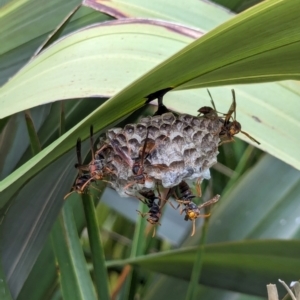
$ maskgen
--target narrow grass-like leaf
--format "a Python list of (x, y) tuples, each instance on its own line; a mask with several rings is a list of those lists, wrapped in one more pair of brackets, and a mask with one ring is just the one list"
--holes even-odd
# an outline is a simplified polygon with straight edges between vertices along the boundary
[[(144, 254), (145, 246), (145, 238), (146, 220), (140, 216), (138, 214), (137, 219), (131, 250), (130, 257), (133, 258), (140, 256)], [(122, 291), (120, 299), (123, 300), (129, 299), (133, 297), (135, 293), (137, 285), (137, 282), (133, 279), (136, 279), (138, 271), (134, 268), (132, 269), (131, 269), (126, 279), (125, 284)], [(147, 207), (144, 203), (140, 202), (139, 206), (139, 210), (142, 214), (147, 212)]]
[(70, 20), (79, 9), (81, 6), (81, 4), (79, 4), (65, 17), (61, 24), (59, 24), (55, 30), (51, 33), (45, 41), (37, 50), (34, 55), (35, 56), (39, 54), (42, 50), (46, 48), (55, 41), (56, 41), (63, 31), (67, 26), (69, 24)]
[(83, 194), (82, 197), (86, 220), (90, 246), (91, 250), (93, 265), (93, 270), (95, 281), (95, 286), (97, 291), (98, 299), (110, 299), (109, 294), (109, 289), (108, 284), (109, 284), (107, 272), (105, 262), (105, 257), (102, 244), (101, 239), (99, 232), (100, 229), (97, 221), (95, 209), (93, 199), (88, 194)]
[(41, 151), (41, 147), (39, 139), (34, 125), (33, 121), (31, 117), (30, 111), (26, 111), (25, 113), (25, 117), (28, 133), (30, 140), (30, 142), (32, 153), (33, 156), (37, 154)]
[[(147, 224), (146, 219), (141, 216), (137, 213), (137, 218), (134, 235), (131, 251), (130, 257), (135, 257), (143, 255), (145, 250), (145, 231)], [(145, 204), (140, 201), (139, 206), (139, 210), (143, 215), (143, 213), (147, 213), (148, 208)]]
[(196, 252), (194, 264), (192, 268), (190, 281), (187, 293), (185, 297), (186, 300), (195, 300), (197, 299), (198, 285), (199, 280), (201, 276), (201, 273), (204, 259), (205, 251), (204, 253), (205, 246), (204, 248), (206, 237), (207, 228), (208, 224), (208, 220), (205, 220), (203, 224), (202, 229), (200, 241), (198, 249)]
[[(300, 265), (299, 253), (300, 249), (300, 242), (296, 240), (255, 240), (232, 243), (224, 243), (209, 245), (205, 245), (205, 254), (203, 262), (203, 269), (199, 283), (215, 287), (256, 295), (265, 296), (266, 292), (265, 285), (270, 282), (276, 282), (279, 274), (287, 281), (292, 281), (297, 276)], [(189, 280), (195, 259), (198, 247), (194, 247), (140, 257), (133, 259), (112, 262), (108, 263), (108, 266), (129, 264), (138, 265), (150, 270), (183, 279)], [(243, 273), (243, 280), (240, 280)]]
[(64, 103), (62, 101), (60, 104), (61, 109), (60, 112), (60, 128), (59, 132), (60, 136), (64, 134), (66, 130), (66, 126), (65, 113)]
[(86, 263), (83, 252), (78, 235), (71, 204), (70, 201), (66, 201), (62, 213), (63, 223), (65, 234), (64, 232), (64, 237), (68, 246), (68, 250), (70, 257), (71, 263), (74, 270), (75, 277), (75, 281), (73, 283), (79, 291), (80, 299), (86, 300), (90, 300), (96, 299), (94, 288), (90, 275), (87, 269)]
[(62, 292), (64, 299), (82, 299), (78, 285), (76, 283), (76, 276), (71, 257), (66, 235), (68, 234), (65, 229), (63, 220), (61, 214), (55, 224), (51, 233), (52, 246), (54, 251), (57, 262), (57, 267), (59, 271), (58, 276)]

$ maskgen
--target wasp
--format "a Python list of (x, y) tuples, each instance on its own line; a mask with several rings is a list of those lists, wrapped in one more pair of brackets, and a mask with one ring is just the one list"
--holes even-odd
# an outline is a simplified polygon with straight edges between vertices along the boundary
[(141, 184), (145, 184), (146, 181), (149, 180), (146, 173), (145, 174), (144, 163), (147, 158), (153, 150), (155, 146), (155, 142), (148, 139), (149, 132), (148, 130), (143, 145), (144, 146), (139, 149), (139, 154), (138, 158), (134, 159), (132, 159), (128, 153), (128, 151), (124, 151), (120, 146), (119, 148), (118, 142), (114, 140), (111, 143), (111, 145), (116, 154), (118, 154), (123, 160), (131, 169), (133, 175), (132, 177), (134, 181), (130, 183), (125, 186), (125, 189), (131, 186), (136, 183)]
[[(138, 213), (143, 217), (148, 216), (147, 221), (152, 225), (161, 225), (159, 222), (161, 216), (160, 199), (160, 198), (156, 196), (153, 190), (148, 190), (146, 191), (139, 191), (139, 193), (145, 198), (143, 199), (142, 199), (138, 197), (138, 199), (148, 206), (149, 210), (147, 213), (143, 213), (137, 210)], [(155, 229), (154, 227), (153, 238), (155, 235)], [(158, 200), (157, 203), (154, 201)]]
[(180, 201), (179, 199), (175, 200), (180, 204), (184, 205), (184, 209), (179, 213), (185, 212), (185, 221), (191, 220), (193, 223), (193, 227), (191, 236), (193, 236), (195, 232), (195, 221), (197, 218), (204, 217), (209, 217), (211, 213), (207, 214), (201, 214), (201, 209), (202, 209), (215, 203), (219, 200), (220, 196), (221, 195), (216, 195), (210, 200), (198, 206), (191, 200), (195, 197), (192, 192), (188, 185), (185, 181), (182, 181), (178, 186), (180, 194)]
[(90, 129), (90, 144), (92, 160), (91, 161), (88, 165), (81, 166), (77, 167), (89, 172), (89, 176), (90, 176), (89, 180), (85, 182), (81, 188), (82, 190), (83, 191), (89, 183), (93, 181), (99, 180), (106, 181), (104, 180), (103, 180), (106, 174), (110, 171), (105, 165), (105, 161), (104, 150), (110, 147), (106, 144), (104, 144), (95, 154), (94, 148), (93, 131), (93, 127), (91, 124)]
[(77, 140), (76, 147), (77, 163), (75, 164), (75, 168), (78, 169), (78, 173), (79, 173), (71, 192), (66, 195), (65, 195), (64, 199), (65, 199), (71, 194), (74, 192), (76, 192), (80, 194), (84, 192), (84, 187), (85, 187), (92, 181), (93, 181), (89, 173), (83, 173), (83, 170), (87, 167), (82, 164), (81, 151), (81, 140), (79, 137)]
[(220, 121), (221, 123), (222, 121), (222, 126), (221, 130), (219, 134), (221, 141), (219, 144), (219, 146), (225, 143), (231, 142), (235, 139), (232, 137), (240, 132), (247, 136), (250, 139), (258, 144), (260, 144), (260, 143), (247, 133), (241, 130), (241, 125), (236, 119), (236, 101), (235, 92), (232, 88), (233, 101), (227, 113), (226, 114), (222, 113), (223, 117), (219, 117), (218, 114), (219, 113), (216, 109), (213, 99), (209, 91), (210, 90), (207, 90), (211, 99), (211, 102), (213, 106), (213, 108), (209, 107), (202, 107), (198, 110), (199, 114), (198, 117), (202, 114), (206, 117), (210, 118), (214, 118), (218, 117)]
[(77, 178), (73, 187), (73, 191), (67, 194), (64, 198), (65, 200), (71, 193), (76, 192), (82, 194), (91, 183), (97, 180), (103, 180), (105, 174), (106, 168), (104, 165), (104, 157), (102, 154), (104, 148), (107, 148), (107, 144), (95, 154), (94, 152), (93, 127), (92, 125), (90, 128), (90, 141), (92, 160), (88, 165), (83, 165), (81, 155), (81, 140), (79, 137), (77, 140), (76, 147), (77, 163), (75, 164), (75, 168), (78, 169), (79, 175)]
[[(240, 123), (236, 121), (236, 103), (235, 92), (232, 88), (233, 101), (225, 117), (223, 127), (222, 125), (221, 133), (220, 131), (221, 144), (224, 143), (234, 141), (233, 136), (239, 133), (240, 132), (247, 136), (250, 139), (258, 144), (260, 144), (260, 143), (247, 133), (241, 130), (241, 125)], [(234, 116), (232, 119), (232, 114), (234, 114)]]

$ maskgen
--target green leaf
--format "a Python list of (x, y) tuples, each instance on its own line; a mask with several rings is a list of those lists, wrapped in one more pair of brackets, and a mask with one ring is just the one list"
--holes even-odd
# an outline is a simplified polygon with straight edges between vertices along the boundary
[[(1, 110), (0, 118), (39, 105), (62, 99), (69, 99), (83, 97), (90, 97), (111, 95), (120, 90), (159, 63), (162, 59), (172, 55), (191, 41), (191, 37), (200, 36), (200, 32), (185, 27), (158, 21), (126, 21), (114, 21), (86, 28), (68, 36), (54, 44), (27, 64), (20, 72), (1, 88), (0, 101), (4, 105), (4, 110)], [(150, 47), (154, 49), (147, 55), (147, 59), (141, 57)], [(142, 62), (138, 67), (131, 63), (133, 59)], [(13, 97), (15, 101), (8, 101)], [(123, 73), (127, 74), (124, 80)], [(132, 48), (132, 43), (137, 46)]]
[(27, 128), (28, 133), (30, 140), (30, 142), (32, 153), (33, 156), (37, 154), (41, 151), (41, 145), (39, 140), (38, 135), (35, 128), (34, 123), (31, 116), (30, 111), (26, 111), (25, 113), (25, 117)]
[(245, 239), (269, 239), (275, 238), (280, 239), (295, 238), (299, 238), (299, 224), (300, 220), (298, 211), (294, 208), (298, 206), (300, 187), (300, 172), (278, 160), (268, 155), (266, 155), (257, 165), (244, 174), (240, 179), (220, 200), (212, 214), (208, 234), (207, 242), (212, 243), (230, 241), (235, 241)]
[(92, 198), (88, 195), (82, 195), (83, 205), (85, 211), (85, 215), (86, 219), (90, 245), (92, 256), (93, 265), (94, 269), (95, 285), (97, 293), (99, 299), (109, 299), (109, 284), (107, 272), (105, 264), (105, 257), (101, 237), (99, 233), (99, 226), (97, 221), (95, 209), (94, 204)]
[[(1, 225), (1, 245), (3, 264), (9, 285), (13, 295), (16, 296), (22, 287), (47, 238), (50, 231), (64, 203), (63, 198), (69, 189), (75, 179), (76, 173), (74, 169), (75, 159), (75, 151), (73, 150), (66, 154), (42, 171), (39, 176), (36, 176), (21, 189), (18, 194), (13, 200), (13, 204), (8, 209)], [(18, 224), (22, 220), (21, 225)]]
[(6, 300), (11, 300), (13, 299), (11, 295), (11, 293), (9, 289), (7, 284), (6, 277), (3, 271), (2, 262), (0, 265), (0, 293), (1, 299)]
[(146, 2), (142, 0), (129, 0), (125, 2), (117, 0), (113, 0), (105, 2), (97, 2), (97, 0), (84, 0), (82, 4), (114, 17), (118, 19), (126, 17), (126, 18), (137, 17), (142, 18), (161, 19), (177, 23), (185, 24), (191, 27), (195, 27), (205, 31), (212, 30), (215, 26), (228, 20), (233, 14), (221, 7), (213, 3), (206, 1), (186, 0), (183, 6), (181, 2), (169, 0), (164, 0), (164, 5), (161, 5), (161, 1), (157, 0)]
[[(297, 12), (300, 7), (298, 0), (272, 0), (260, 4), (240, 14), (216, 28), (181, 51), (163, 63), (164, 71), (159, 78), (168, 78), (163, 86), (157, 81), (157, 90), (172, 86), (181, 89), (241, 83), (267, 82), (290, 79), (299, 79), (299, 73), (297, 67), (299, 60), (297, 53), (298, 46), (300, 42), (299, 25), (297, 18)], [(281, 22), (276, 21), (279, 14), (281, 18)], [(157, 76), (154, 71), (152, 76)], [(121, 6), (125, 11), (127, 9)]]
[(197, 294), (198, 282), (201, 276), (202, 269), (203, 265), (203, 262), (205, 255), (204, 249), (207, 231), (208, 225), (208, 219), (206, 219), (203, 224), (202, 227), (201, 236), (199, 246), (196, 252), (195, 253), (195, 259), (191, 270), (190, 281), (188, 289), (186, 294), (185, 299), (190, 300), (188, 299), (193, 299), (193, 300), (197, 299)]
[(86, 263), (81, 245), (79, 239), (72, 210), (72, 206), (70, 201), (67, 201), (63, 209), (62, 214), (58, 221), (59, 223), (58, 227), (54, 231), (53, 240), (53, 244), (60, 269), (61, 275), (61, 282), (63, 297), (66, 299), (81, 299), (85, 300), (90, 299), (96, 299), (96, 297), (92, 281), (89, 273), (87, 269)]
[[(51, 244), (51, 240), (49, 236), (46, 242), (42, 251), (37, 259), (37, 260), (21, 290), (16, 300), (34, 300), (47, 299), (47, 295), (51, 294), (58, 284), (56, 279), (58, 271), (57, 273), (55, 258)], [(14, 298), (16, 299), (16, 294), (14, 294)], [(36, 283), (40, 283), (37, 285)]]
[[(76, 0), (66, 1), (55, 0), (41, 6), (37, 0), (27, 0), (24, 2), (11, 2), (6, 6), (1, 8), (0, 19), (0, 27), (3, 29), (0, 34), (0, 40), (6, 41), (1, 48), (3, 53), (0, 56), (0, 85), (7, 81), (14, 74), (33, 56), (35, 52), (61, 22), (70, 11), (81, 2)], [(93, 11), (87, 8), (81, 7), (66, 27), (62, 34), (67, 34), (74, 30), (93, 23), (111, 19), (110, 17)]]
[[(132, 258), (143, 255), (144, 254), (145, 248), (145, 237), (146, 221), (143, 217), (138, 215), (133, 238), (133, 242), (131, 248), (130, 257)], [(136, 291), (137, 284), (136, 279), (138, 271), (139, 270), (133, 269), (131, 269), (128, 274), (121, 294), (120, 299), (123, 300), (129, 299), (133, 297)], [(139, 206), (139, 210), (142, 214), (147, 212), (147, 206), (143, 204), (145, 203), (140, 202)]]
[[(199, 283), (223, 289), (238, 291), (255, 295), (262, 296), (266, 296), (266, 284), (270, 282), (276, 282), (279, 276), (287, 281), (294, 280), (297, 276), (300, 265), (299, 253), (300, 249), (300, 242), (296, 240), (287, 241), (285, 240), (270, 240), (258, 241), (255, 240), (232, 243), (224, 243), (209, 245), (205, 245), (205, 254), (203, 264), (203, 269)], [(191, 272), (195, 259), (197, 247), (170, 251), (122, 261), (109, 262), (107, 266), (123, 265), (129, 263), (140, 266), (149, 270), (177, 277), (182, 279), (189, 280)], [(241, 281), (241, 273), (243, 279)]]

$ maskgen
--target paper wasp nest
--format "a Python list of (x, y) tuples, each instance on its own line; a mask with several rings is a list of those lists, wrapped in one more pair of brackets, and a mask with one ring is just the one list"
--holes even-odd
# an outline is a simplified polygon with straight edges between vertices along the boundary
[[(120, 195), (124, 196), (142, 188), (153, 188), (156, 182), (167, 188), (170, 188), (179, 184), (182, 180), (195, 179), (209, 179), (210, 175), (209, 168), (217, 162), (216, 158), (218, 151), (219, 135), (222, 125), (218, 118), (213, 118), (197, 117), (185, 114), (176, 116), (172, 113), (166, 113), (160, 116), (146, 117), (142, 119), (136, 124), (129, 124), (122, 128), (113, 128), (107, 131), (107, 140), (99, 146), (107, 145), (111, 150), (106, 158), (109, 180), (113, 188), (117, 190)], [(135, 167), (136, 172), (133, 171)]]

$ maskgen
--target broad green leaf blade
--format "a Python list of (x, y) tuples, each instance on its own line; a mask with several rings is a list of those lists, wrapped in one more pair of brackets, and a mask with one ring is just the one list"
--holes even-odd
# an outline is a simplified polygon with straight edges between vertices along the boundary
[(1, 299), (6, 300), (11, 300), (13, 299), (11, 295), (11, 293), (9, 289), (7, 284), (6, 277), (3, 270), (2, 263), (0, 265), (0, 295)]
[[(254, 240), (234, 243), (224, 243), (205, 246), (205, 253), (203, 269), (201, 276), (200, 283), (210, 286), (247, 293), (259, 296), (266, 296), (266, 284), (270, 282), (276, 282), (279, 277), (283, 278), (288, 282), (294, 280), (297, 276), (300, 265), (299, 253), (300, 249), (300, 242), (295, 240), (288, 241), (282, 240), (270, 240), (258, 241)], [(128, 263), (140, 266), (153, 271), (177, 277), (182, 279), (189, 280), (191, 271), (195, 258), (197, 247), (190, 248), (165, 252), (123, 261), (125, 262), (117, 261), (108, 263), (109, 266), (122, 265)]]
[(161, 1), (157, 0), (149, 1), (146, 2), (142, 0), (131, 0), (124, 2), (117, 0), (108, 1), (94, 0), (84, 0), (83, 5), (90, 7), (98, 11), (105, 13), (118, 19), (123, 18), (141, 17), (146, 18), (160, 19), (183, 24), (193, 27), (197, 27), (207, 31), (228, 20), (233, 14), (222, 7), (218, 6), (214, 3), (206, 1), (187, 0), (183, 3), (179, 1), (165, 0), (162, 6)]
[[(55, 258), (52, 247), (50, 237), (49, 237), (45, 245), (28, 277), (17, 298), (17, 300), (34, 300), (47, 299), (47, 295), (51, 294), (55, 288), (57, 284), (56, 279), (58, 274), (57, 273)], [(37, 285), (36, 283), (40, 283)]]
[[(290, 79), (299, 79), (299, 73), (297, 67), (299, 59), (297, 50), (300, 42), (299, 25), (297, 14), (300, 5), (297, 0), (274, 0), (262, 3), (242, 13), (221, 25), (193, 43), (166, 62), (163, 77), (168, 79), (163, 87), (157, 86), (157, 90), (171, 86), (181, 89), (241, 83), (265, 82)], [(107, 4), (112, 8), (112, 16), (118, 9), (124, 16), (129, 9), (133, 15), (137, 14), (137, 9), (148, 16), (152, 16), (150, 12), (140, 7), (136, 8), (122, 6), (117, 8), (113, 4)], [(172, 18), (175, 14), (171, 9), (167, 17)], [(98, 7), (93, 1), (87, 1), (93, 7)], [(100, 4), (100, 10), (105, 12), (105, 5)], [(174, 70), (180, 70), (180, 77)], [(282, 22), (276, 21), (279, 15)], [(149, 5), (153, 10), (154, 4)], [(184, 16), (180, 21), (185, 22)]]
[(259, 163), (242, 177), (218, 203), (211, 216), (207, 242), (210, 243), (217, 243), (227, 241), (235, 241), (250, 238), (252, 239), (257, 238), (263, 239), (278, 238), (284, 239), (299, 238), (300, 234), (299, 227), (300, 220), (297, 208), (299, 204), (300, 182), (300, 172), (294, 169), (282, 162), (270, 156), (265, 156)]
[(43, 170), (39, 175), (30, 180), (13, 200), (13, 204), (9, 208), (1, 225), (1, 256), (3, 261), (3, 265), (9, 286), (14, 296), (18, 295), (26, 279), (44, 244), (61, 208), (64, 203), (63, 197), (68, 191), (76, 176), (73, 167), (75, 163), (75, 150), (73, 150), (63, 156), (54, 163)]
[[(186, 27), (159, 21), (125, 20), (109, 22), (86, 28), (55, 43), (25, 66), (21, 71), (0, 89), (0, 102), (4, 108), (0, 113), (1, 118), (32, 107), (61, 99), (69, 99), (81, 97), (90, 97), (111, 95), (116, 93), (156, 65), (164, 58), (168, 57), (181, 49), (194, 38), (200, 36), (201, 32)], [(149, 52), (149, 47), (154, 49), (145, 58), (141, 56), (147, 51)], [(133, 59), (142, 64), (131, 64)], [(126, 79), (122, 78), (126, 72)], [(14, 102), (9, 100), (15, 98)]]

